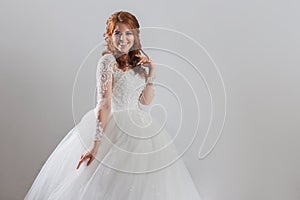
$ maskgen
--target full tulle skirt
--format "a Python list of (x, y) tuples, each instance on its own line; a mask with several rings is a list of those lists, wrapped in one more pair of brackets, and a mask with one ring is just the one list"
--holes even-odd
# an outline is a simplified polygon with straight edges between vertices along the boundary
[(94, 161), (88, 167), (85, 161), (78, 170), (76, 168), (81, 156), (92, 144), (92, 138), (95, 131), (96, 123), (96, 110), (92, 109), (86, 113), (78, 124), (71, 129), (54, 150), (39, 172), (25, 198), (25, 200), (136, 200), (200, 200), (202, 199), (183, 161), (179, 156), (173, 143), (168, 133), (156, 122), (151, 117), (146, 111), (136, 109), (114, 112), (110, 115), (104, 130), (105, 135), (102, 139), (99, 149)]

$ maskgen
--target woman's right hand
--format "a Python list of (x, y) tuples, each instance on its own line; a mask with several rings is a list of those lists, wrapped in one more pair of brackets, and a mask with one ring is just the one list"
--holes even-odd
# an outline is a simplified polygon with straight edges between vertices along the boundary
[(92, 150), (88, 150), (82, 154), (78, 164), (76, 168), (77, 169), (79, 169), (80, 165), (86, 160), (88, 160), (87, 165), (88, 166), (90, 165), (95, 158), (96, 154), (97, 154), (98, 148), (97, 149), (93, 148)]

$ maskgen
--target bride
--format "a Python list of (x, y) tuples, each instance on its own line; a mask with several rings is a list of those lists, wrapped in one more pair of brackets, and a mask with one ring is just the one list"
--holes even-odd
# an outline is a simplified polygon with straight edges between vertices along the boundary
[[(128, 12), (120, 11), (111, 15), (106, 23), (106, 31), (105, 35), (106, 47), (98, 63), (96, 72), (97, 90), (97, 106), (86, 113), (78, 124), (73, 128), (69, 132), (54, 150), (43, 166), (24, 199), (26, 200), (36, 199), (41, 200), (152, 200), (201, 200), (199, 193), (187, 169), (178, 154), (170, 136), (165, 129), (161, 129), (158, 122), (151, 118), (150, 114), (141, 108), (142, 106), (151, 104), (155, 93), (155, 82), (156, 72), (154, 62), (142, 51), (139, 35), (139, 24), (135, 16)], [(90, 148), (86, 148), (86, 144), (90, 145)]]

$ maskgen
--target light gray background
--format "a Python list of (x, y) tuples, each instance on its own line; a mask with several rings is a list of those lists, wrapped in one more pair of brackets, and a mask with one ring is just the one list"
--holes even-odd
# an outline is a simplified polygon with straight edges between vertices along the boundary
[(0, 106), (1, 129), (0, 152), (1, 157), (0, 180), (0, 199), (10, 200), (23, 199), (32, 182), (43, 164), (59, 142), (74, 125), (72, 110), (72, 89), (78, 67), (87, 54), (101, 39), (107, 17), (114, 12), (122, 9), (135, 13), (143, 27), (152, 26), (166, 27), (184, 32), (203, 44), (218, 65), (225, 83), (228, 100), (226, 122), (221, 139), (212, 153), (203, 160), (196, 160), (197, 147), (193, 146), (185, 158), (203, 197), (208, 200), (249, 200), (284, 199), (293, 200), (300, 199), (299, 122), (300, 114), (299, 97), (299, 64), (298, 53), (300, 49), (299, 40), (299, 2), (293, 1), (179, 1), (168, 1), (86, 1), (0, 1), (1, 11), (1, 59), (0, 84), (1, 102)]

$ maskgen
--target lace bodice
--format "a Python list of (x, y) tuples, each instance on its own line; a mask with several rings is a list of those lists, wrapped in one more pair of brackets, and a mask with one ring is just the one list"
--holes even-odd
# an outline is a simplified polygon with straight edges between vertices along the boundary
[(139, 98), (144, 88), (145, 84), (145, 79), (137, 72), (143, 70), (141, 65), (134, 68), (130, 69), (125, 72), (118, 68), (115, 58), (112, 54), (106, 54), (101, 57), (98, 63), (96, 72), (97, 92), (97, 99), (96, 112), (97, 122), (96, 133), (94, 139), (96, 140), (100, 140), (102, 136), (103, 128), (101, 125), (101, 121), (99, 118), (99, 111), (104, 107), (111, 104), (112, 112), (115, 112), (130, 109), (138, 109), (140, 106)]
[[(107, 80), (112, 82), (112, 94), (111, 98), (112, 106), (112, 111), (117, 111), (129, 109), (134, 108), (139, 108), (139, 97), (143, 89), (144, 89), (145, 79), (140, 76), (137, 72), (138, 69), (130, 69), (125, 72), (113, 66), (117, 63), (113, 55), (109, 54), (105, 54), (107, 55), (102, 56), (98, 63), (96, 76), (97, 88), (98, 88), (97, 93), (97, 102), (99, 102), (101, 98), (101, 93), (106, 89), (105, 85), (109, 83), (103, 83), (103, 77), (101, 80), (101, 76), (104, 70), (112, 74), (112, 79)], [(141, 67), (140, 65), (136, 68)]]

